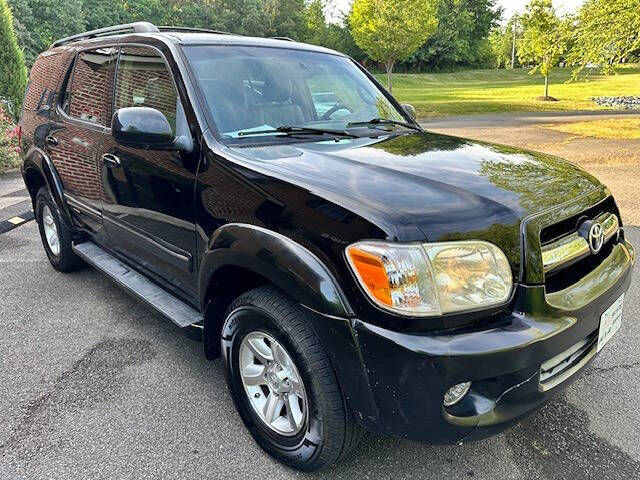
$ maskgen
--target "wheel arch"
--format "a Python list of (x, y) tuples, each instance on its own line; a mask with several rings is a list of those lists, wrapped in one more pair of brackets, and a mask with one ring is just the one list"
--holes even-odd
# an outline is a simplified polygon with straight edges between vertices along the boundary
[(47, 186), (51, 196), (61, 212), (63, 220), (69, 228), (72, 228), (71, 213), (64, 196), (62, 182), (53, 163), (46, 153), (38, 148), (33, 148), (27, 155), (23, 164), (23, 177), (28, 191), (31, 197), (34, 210), (35, 210), (35, 200), (38, 190), (43, 186)]
[(219, 353), (219, 338), (225, 311), (233, 299), (244, 292), (261, 285), (272, 284), (288, 295), (295, 301), (321, 313), (343, 317), (353, 316), (353, 311), (335, 278), (319, 258), (303, 246), (291, 239), (280, 234), (258, 226), (234, 223), (226, 225), (217, 230), (211, 239), (201, 262), (200, 275), (201, 307), (205, 313), (204, 328), (205, 352), (208, 358), (216, 358)]

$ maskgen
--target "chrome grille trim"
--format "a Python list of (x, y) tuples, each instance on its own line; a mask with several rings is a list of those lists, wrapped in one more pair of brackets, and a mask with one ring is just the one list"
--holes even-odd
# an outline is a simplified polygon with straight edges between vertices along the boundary
[[(590, 255), (590, 248), (587, 240), (576, 231), (553, 242), (542, 247), (542, 257), (544, 273), (552, 272), (577, 261)], [(618, 218), (615, 214), (609, 213), (605, 213), (594, 219), (603, 226), (604, 234), (604, 244), (619, 233), (619, 223)]]
[(563, 382), (582, 368), (597, 352), (598, 330), (571, 347), (543, 363), (540, 369), (540, 391), (547, 391)]

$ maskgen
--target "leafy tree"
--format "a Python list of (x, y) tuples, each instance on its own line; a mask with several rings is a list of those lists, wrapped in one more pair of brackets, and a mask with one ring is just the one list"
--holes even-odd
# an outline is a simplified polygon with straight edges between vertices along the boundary
[(126, 12), (126, 4), (124, 0), (84, 0), (82, 6), (83, 16), (86, 30), (91, 30), (105, 27), (111, 25), (119, 24), (125, 22)]
[(9, 102), (10, 109), (14, 117), (18, 116), (20, 111), (26, 82), (26, 73), (22, 51), (19, 49), (13, 28), (12, 13), (7, 4), (6, 0), (0, 0), (0, 98)]
[(393, 2), (385, 0), (355, 0), (349, 19), (350, 26), (355, 42), (375, 60), (383, 62), (386, 68), (388, 79), (388, 90), (392, 92), (392, 71), (396, 61), (406, 59), (420, 47), (435, 32), (438, 25), (437, 12), (437, 0), (394, 0)]
[(449, 69), (461, 66), (472, 66), (488, 64), (491, 58), (491, 47), (488, 41), (489, 32), (496, 26), (502, 15), (502, 8), (496, 6), (496, 0), (441, 0), (438, 5), (438, 11), (437, 16), (439, 20), (437, 29), (433, 36), (405, 63), (406, 68), (422, 70), (427, 69)]
[(572, 36), (574, 42), (567, 59), (569, 63), (579, 65), (574, 72), (575, 77), (589, 63), (598, 64), (604, 73), (613, 73), (616, 66), (624, 62), (634, 55), (640, 53), (640, 0), (587, 0), (579, 11), (576, 19), (577, 23)]
[(13, 15), (13, 22), (15, 35), (17, 39), (18, 45), (22, 48), (26, 65), (32, 65), (40, 51), (36, 40), (29, 29), (28, 25), (24, 23), (24, 19), (31, 19), (33, 15), (28, 1), (13, 0), (9, 0), (8, 3)]
[[(514, 44), (514, 39), (516, 44), (522, 36), (522, 29), (517, 15), (515, 15), (503, 26), (499, 26), (493, 29), (490, 34), (489, 39), (496, 68), (507, 68), (511, 67)], [(514, 34), (515, 27), (515, 36)]]
[(83, 0), (65, 0), (64, 5), (58, 0), (7, 0), (16, 18), (16, 22), (19, 26), (19, 40), (29, 62), (27, 66), (31, 65), (39, 53), (47, 49), (54, 40), (85, 30), (85, 24), (83, 6)]
[(295, 40), (301, 40), (305, 38), (307, 30), (306, 25), (306, 20), (304, 12), (305, 4), (305, 0), (262, 0), (267, 14), (267, 27), (266, 36), (278, 36), (289, 37)]
[(556, 14), (551, 0), (531, 0), (521, 18), (521, 22), (524, 33), (522, 38), (518, 45), (518, 57), (520, 62), (533, 63), (535, 67), (528, 73), (532, 74), (539, 73), (545, 78), (545, 93), (542, 99), (547, 100), (553, 99), (548, 95), (549, 77), (552, 67), (556, 65), (566, 49), (566, 34), (561, 20)]
[(305, 15), (307, 32), (305, 42), (317, 45), (321, 45), (326, 41), (328, 32), (327, 26), (325, 21), (323, 4), (321, 0), (312, 0), (306, 4), (304, 12)]

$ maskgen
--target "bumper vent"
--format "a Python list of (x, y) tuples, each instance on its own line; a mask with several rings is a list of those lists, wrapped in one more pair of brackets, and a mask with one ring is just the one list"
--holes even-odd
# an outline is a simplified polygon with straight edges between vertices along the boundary
[(595, 354), (597, 350), (598, 334), (598, 329), (586, 338), (577, 343), (568, 349), (543, 363), (540, 370), (540, 390), (545, 391), (550, 389), (558, 385), (567, 379), (583, 367)]

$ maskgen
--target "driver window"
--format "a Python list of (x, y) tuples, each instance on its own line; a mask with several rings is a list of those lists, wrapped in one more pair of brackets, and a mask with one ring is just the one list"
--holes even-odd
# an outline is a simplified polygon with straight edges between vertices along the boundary
[(117, 73), (115, 99), (115, 109), (130, 107), (149, 107), (159, 110), (165, 115), (175, 134), (176, 130), (176, 107), (178, 99), (169, 71), (161, 55), (154, 49), (146, 47), (122, 47)]

